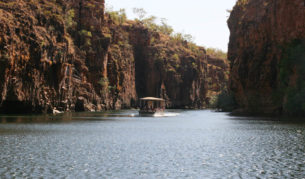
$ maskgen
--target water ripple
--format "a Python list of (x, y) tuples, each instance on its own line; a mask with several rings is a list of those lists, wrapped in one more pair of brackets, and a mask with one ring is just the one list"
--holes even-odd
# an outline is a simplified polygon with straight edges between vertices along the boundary
[(125, 111), (108, 115), (100, 116), (100, 114), (77, 114), (70, 117), (89, 119), (82, 122), (78, 119), (67, 119), (71, 122), (45, 123), (16, 123), (0, 124), (0, 178), (300, 178), (304, 177), (305, 169), (304, 156), (305, 124), (282, 123), (278, 121), (260, 120), (234, 118), (223, 113), (214, 113), (210, 111), (178, 111), (179, 115), (154, 118), (143, 118), (129, 115), (135, 111)]

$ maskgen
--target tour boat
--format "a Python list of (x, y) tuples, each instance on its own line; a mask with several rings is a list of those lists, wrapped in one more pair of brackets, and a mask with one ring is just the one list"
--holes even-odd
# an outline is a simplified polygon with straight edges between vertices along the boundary
[(139, 114), (142, 116), (149, 116), (164, 115), (165, 105), (165, 100), (161, 98), (149, 97), (143, 97), (145, 98), (140, 98), (140, 109)]

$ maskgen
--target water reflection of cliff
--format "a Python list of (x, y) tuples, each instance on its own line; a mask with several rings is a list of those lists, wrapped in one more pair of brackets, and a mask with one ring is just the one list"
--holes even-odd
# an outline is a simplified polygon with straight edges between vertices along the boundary
[(6, 115), (0, 116), (0, 124), (17, 123), (25, 124), (26, 123), (65, 123), (75, 121), (97, 121), (114, 120), (120, 118), (120, 119), (125, 118), (135, 117), (138, 112), (139, 111), (133, 110), (129, 110), (125, 111), (124, 110), (120, 111), (116, 111), (96, 112), (81, 112), (77, 113), (73, 112), (68, 112), (55, 115), (26, 115), (22, 116), (10, 115)]
[(39, 115), (21, 116), (11, 116), (13, 115), (0, 116), (0, 122), (1, 124), (10, 123), (41, 123), (58, 122), (62, 122), (71, 121), (72, 119), (72, 113), (64, 113), (60, 115)]

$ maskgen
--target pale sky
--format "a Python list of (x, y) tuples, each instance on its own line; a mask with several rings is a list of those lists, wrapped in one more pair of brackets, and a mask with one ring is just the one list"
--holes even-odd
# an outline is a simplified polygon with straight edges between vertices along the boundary
[(229, 32), (226, 21), (227, 21), (229, 14), (226, 10), (231, 10), (237, 0), (106, 0), (106, 7), (113, 7), (113, 10), (118, 10), (122, 8), (126, 9), (127, 15), (129, 19), (133, 19), (136, 17), (131, 10), (134, 8), (143, 8), (147, 13), (147, 15), (152, 15), (161, 18), (166, 18), (169, 25), (172, 26), (175, 32), (181, 32), (192, 35), (195, 38), (194, 41), (197, 45), (208, 47), (218, 48), (226, 52), (229, 39)]

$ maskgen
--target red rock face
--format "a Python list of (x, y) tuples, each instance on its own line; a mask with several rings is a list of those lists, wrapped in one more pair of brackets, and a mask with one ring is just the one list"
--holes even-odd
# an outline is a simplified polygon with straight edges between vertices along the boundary
[(196, 47), (196, 50), (191, 50), (190, 44), (186, 42), (175, 42), (162, 34), (151, 31), (144, 27), (138, 24), (134, 24), (124, 29), (130, 33), (130, 43), (134, 47), (136, 74), (136, 89), (139, 97), (150, 96), (156, 96), (166, 99), (167, 107), (170, 108), (202, 108), (209, 105), (210, 97), (216, 95), (227, 85), (229, 65), (227, 60), (221, 59), (206, 55), (205, 49), (201, 47)]
[[(4, 112), (18, 113), (35, 112), (50, 112), (56, 108), (60, 110), (94, 110), (101, 109), (102, 100), (94, 88), (94, 84), (90, 82), (90, 76), (88, 73), (90, 66), (86, 64), (88, 60), (83, 57), (88, 54), (83, 54), (80, 49), (76, 46), (77, 38), (73, 38), (77, 24), (82, 27), (88, 25), (96, 25), (92, 28), (100, 29), (103, 20), (89, 21), (92, 23), (79, 25), (76, 19), (80, 19), (75, 12), (81, 12), (78, 7), (73, 8), (69, 3), (79, 4), (80, 1), (76, 2), (68, 1), (67, 2), (61, 1), (52, 2), (46, 1), (33, 1), (29, 2), (21, 1), (2, 1), (0, 4), (0, 12), (1, 16), (0, 27), (1, 25), (0, 35), (1, 53), (1, 67), (0, 71), (1, 77), (0, 87), (1, 93), (0, 99), (1, 109)], [(67, 32), (67, 23), (66, 18), (67, 12), (73, 9), (73, 15), (75, 23), (71, 34)], [(101, 17), (103, 17), (103, 3), (101, 3), (100, 10)]]
[(131, 22), (119, 25), (114, 23), (104, 13), (104, 0), (76, 0), (60, 1), (34, 0), (30, 2), (21, 0), (11, 1), (0, 1), (0, 111), (7, 113), (51, 112), (55, 109), (65, 111), (91, 111), (107, 109), (116, 109), (136, 107), (138, 97), (147, 96), (165, 97), (168, 101), (168, 107), (177, 108), (204, 108), (208, 102), (207, 92), (212, 91), (217, 93), (218, 89), (217, 85), (208, 86), (207, 79), (209, 75), (213, 76), (213, 83), (225, 83), (224, 73), (220, 71), (226, 68), (220, 59), (207, 58), (204, 48), (199, 48), (197, 52), (192, 52), (186, 41), (175, 45), (167, 44), (167, 39), (160, 34), (149, 30), (139, 23)]
[[(134, 60), (134, 66), (135, 74), (134, 78), (135, 82), (135, 87), (138, 97), (153, 96), (165, 98), (167, 101), (167, 107), (172, 108), (200, 108), (205, 106), (205, 85), (203, 65), (206, 64), (206, 59), (204, 55), (204, 49), (202, 49), (202, 56), (192, 57), (190, 53), (186, 53), (186, 51), (181, 44), (177, 44), (173, 45), (173, 49), (168, 48), (165, 41), (160, 39), (161, 34), (151, 31), (139, 23), (130, 23), (132, 24), (110, 27), (115, 28), (114, 32), (121, 32), (121, 35), (125, 33), (126, 38), (113, 39), (118, 40), (118, 44), (125, 44), (132, 47), (132, 52)], [(176, 54), (176, 59), (172, 59), (174, 54)], [(110, 49), (112, 51), (114, 47), (113, 45)], [(192, 62), (196, 67), (192, 67)], [(194, 63), (199, 64), (199, 67)]]
[[(303, 88), (296, 82), (301, 80), (302, 69), (298, 70), (298, 66), (297, 61), (305, 61), (303, 57), (305, 50), (302, 45), (305, 39), (305, 5), (303, 0), (253, 0), (243, 1), (239, 0), (234, 8), (228, 21), (229, 28), (231, 32), (229, 45), (228, 58), (231, 62), (231, 68), (230, 87), (240, 108), (244, 111), (254, 113), (277, 114), (290, 113), (290, 102), (293, 102), (293, 97), (291, 89), (296, 89), (296, 92)], [(304, 104), (301, 101), (299, 105)], [(298, 54), (293, 57), (293, 54)]]
[(208, 88), (209, 89), (208, 91), (207, 98), (209, 98), (213, 96), (218, 95), (221, 90), (227, 89), (228, 84), (229, 74), (230, 67), (228, 62), (229, 61), (218, 58), (216, 58), (211, 56), (207, 56), (207, 74), (205, 78), (207, 82)]

